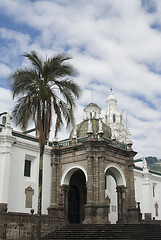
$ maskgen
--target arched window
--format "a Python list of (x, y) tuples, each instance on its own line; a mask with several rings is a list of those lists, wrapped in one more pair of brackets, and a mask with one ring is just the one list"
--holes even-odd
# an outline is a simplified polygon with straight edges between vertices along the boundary
[(5, 125), (6, 123), (6, 119), (5, 115), (2, 119), (2, 124)]
[(123, 121), (123, 118), (121, 114), (120, 116), (120, 121), (121, 125)]
[(113, 123), (117, 122), (116, 121), (116, 116), (117, 115), (113, 114)]
[(105, 123), (107, 123), (107, 115), (105, 115)]

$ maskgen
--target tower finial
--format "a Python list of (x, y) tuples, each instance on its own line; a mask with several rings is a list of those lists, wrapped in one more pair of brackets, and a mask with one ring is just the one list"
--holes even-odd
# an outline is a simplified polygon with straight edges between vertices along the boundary
[(112, 94), (112, 90), (114, 89), (110, 88)]

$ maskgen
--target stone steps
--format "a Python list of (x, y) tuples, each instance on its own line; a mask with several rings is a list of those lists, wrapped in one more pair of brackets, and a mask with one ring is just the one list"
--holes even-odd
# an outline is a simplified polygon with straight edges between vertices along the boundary
[(92, 239), (96, 239), (107, 240), (105, 239), (117, 240), (121, 239), (124, 240), (128, 239), (129, 240), (152, 240), (159, 239), (161, 240), (161, 226), (158, 224), (137, 224), (133, 225), (131, 224), (127, 224), (119, 225), (121, 224), (96, 225), (92, 224), (88, 225), (84, 224), (75, 224), (71, 225), (68, 225), (60, 229), (55, 231), (42, 239), (42, 240), (57, 239), (55, 240), (63, 239), (61, 240), (71, 239), (75, 240), (88, 239), (88, 240)]

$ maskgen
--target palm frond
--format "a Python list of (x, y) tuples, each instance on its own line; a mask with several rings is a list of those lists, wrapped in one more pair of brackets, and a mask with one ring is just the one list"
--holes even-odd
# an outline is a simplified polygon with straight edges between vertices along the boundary
[(79, 84), (76, 84), (73, 80), (69, 79), (64, 79), (60, 81), (55, 81), (55, 84), (59, 86), (62, 90), (62, 91), (66, 91), (66, 90), (70, 91), (72, 95), (76, 98), (79, 98), (81, 93), (81, 88), (77, 85)]
[(75, 122), (73, 108), (74, 107), (68, 104), (63, 101), (60, 101), (59, 103), (63, 117), (65, 118), (67, 126), (68, 127), (74, 126)]
[(31, 51), (31, 53), (25, 53), (23, 56), (30, 60), (31, 63), (34, 67), (39, 73), (42, 73), (43, 69), (43, 64), (41, 59), (38, 55), (36, 51)]
[(17, 126), (18, 124), (22, 130), (26, 130), (28, 125), (28, 123), (32, 116), (31, 105), (30, 97), (28, 96), (24, 96), (26, 97), (20, 97), (17, 102), (12, 112), (12, 115), (15, 120)]
[(57, 78), (63, 78), (65, 76), (76, 76), (78, 73), (74, 67), (70, 64), (67, 61), (73, 58), (71, 58), (71, 57), (65, 54), (60, 54), (58, 55), (54, 56), (56, 57), (51, 58), (49, 62), (50, 68), (52, 72), (53, 76), (55, 76)]
[(31, 91), (36, 88), (39, 80), (39, 78), (37, 74), (34, 70), (24, 69), (18, 69), (14, 74), (10, 75), (9, 80), (10, 78), (10, 85), (13, 92), (13, 98), (17, 95), (27, 93)]
[(52, 111), (56, 114), (56, 118), (55, 135), (65, 119), (67, 126), (74, 124), (74, 115), (73, 113), (75, 105), (75, 99), (80, 97), (81, 90), (79, 86), (70, 78), (76, 74), (76, 71), (72, 65), (67, 62), (72, 58), (65, 54), (60, 54), (42, 61), (42, 60), (34, 50), (29, 53), (25, 53), (24, 55), (31, 63), (31, 68), (27, 68), (19, 69), (13, 73), (10, 77), (10, 83), (13, 93), (13, 97), (14, 99), (17, 95), (19, 98), (15, 107), (13, 111), (13, 115), (17, 123), (23, 128), (27, 128), (28, 122), (32, 118), (35, 124), (36, 132), (39, 139), (40, 146), (44, 144), (49, 135), (52, 119)]

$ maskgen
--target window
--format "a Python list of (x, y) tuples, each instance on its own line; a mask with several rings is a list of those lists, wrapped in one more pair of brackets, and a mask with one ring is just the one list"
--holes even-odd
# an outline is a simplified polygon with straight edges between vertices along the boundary
[(155, 188), (153, 184), (153, 197), (155, 197)]
[(156, 188), (157, 184), (155, 183), (153, 183), (152, 191), (153, 197), (156, 197)]
[(107, 177), (105, 175), (105, 189), (107, 189)]
[(114, 205), (112, 205), (112, 212), (116, 212), (116, 206)]
[(123, 122), (123, 118), (121, 114), (120, 116), (120, 122), (122, 125)]
[(105, 121), (107, 124), (107, 115), (105, 115)]
[(24, 176), (29, 177), (30, 177), (31, 173), (31, 161), (27, 160), (25, 160), (24, 174)]
[(5, 125), (6, 123), (6, 119), (5, 115), (2, 119), (2, 124)]
[(116, 116), (117, 115), (113, 114), (113, 123), (117, 122), (116, 121)]

